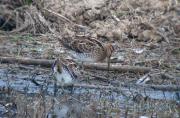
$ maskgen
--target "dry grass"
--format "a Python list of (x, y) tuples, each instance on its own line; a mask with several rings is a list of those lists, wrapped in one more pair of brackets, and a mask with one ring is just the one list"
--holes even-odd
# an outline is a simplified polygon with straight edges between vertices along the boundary
[[(58, 42), (58, 38), (61, 38), (67, 35), (74, 37), (78, 35), (84, 35), (92, 37), (96, 37), (103, 42), (108, 42), (116, 44), (116, 51), (113, 56), (114, 62), (117, 62), (123, 65), (152, 67), (152, 71), (148, 75), (151, 79), (146, 83), (150, 84), (163, 85), (179, 85), (180, 67), (179, 63), (180, 55), (179, 41), (180, 35), (180, 12), (179, 8), (180, 4), (177, 0), (100, 0), (43, 0), (35, 0), (31, 1), (27, 0), (16, 0), (0, 2), (0, 14), (5, 22), (0, 27), (0, 56), (26, 57), (33, 58), (55, 59), (57, 56), (62, 55), (68, 57), (67, 50), (62, 47)], [(102, 91), (103, 98), (99, 98), (94, 93), (88, 94), (62, 95), (60, 94), (56, 97), (47, 95), (41, 91), (39, 93), (32, 96), (16, 92), (15, 91), (4, 95), (11, 99), (2, 99), (0, 102), (4, 104), (11, 103), (15, 103), (17, 107), (16, 110), (10, 110), (6, 115), (12, 116), (14, 112), (18, 118), (25, 117), (44, 117), (51, 114), (55, 116), (59, 113), (65, 112), (66, 117), (107, 117), (113, 117), (115, 118), (120, 116), (137, 117), (144, 115), (151, 117), (175, 117), (179, 117), (179, 107), (174, 101), (162, 100), (144, 99), (144, 97), (137, 97), (136, 94), (126, 98), (127, 101), (105, 99), (113, 94)], [(114, 72), (108, 73), (104, 71), (91, 70), (87, 70), (85, 74), (78, 70), (76, 70), (79, 77), (82, 82), (86, 82), (94, 84), (118, 86), (121, 83), (135, 83), (145, 75), (141, 73), (124, 73)], [(12, 83), (17, 80), (10, 80), (13, 78), (19, 78), (18, 73), (27, 74), (30, 78), (33, 75), (44, 75), (49, 77), (50, 70), (41, 70), (39, 67), (25, 67), (21, 65), (5, 66), (1, 63), (0, 68), (10, 70), (8, 77), (10, 78), (7, 82)], [(102, 78), (108, 78), (109, 82), (103, 82), (92, 76), (90, 76), (95, 74)], [(2, 76), (0, 80), (4, 80), (6, 76)], [(43, 79), (37, 82), (44, 83)], [(10, 30), (9, 32), (1, 31), (3, 30)], [(1, 74), (4, 75), (4, 71), (0, 71)], [(9, 76), (14, 72), (14, 76)], [(6, 98), (3, 94), (1, 98)], [(28, 70), (28, 72), (24, 72), (24, 70)], [(52, 80), (50, 82), (52, 85)], [(99, 99), (94, 99), (96, 97)]]

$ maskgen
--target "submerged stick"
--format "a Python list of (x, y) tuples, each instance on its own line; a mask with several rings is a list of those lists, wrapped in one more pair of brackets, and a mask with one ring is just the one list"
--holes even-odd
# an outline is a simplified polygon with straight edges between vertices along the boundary
[(167, 91), (179, 91), (180, 90), (180, 86), (178, 85), (160, 85), (148, 84), (144, 84), (140, 85), (142, 84), (138, 85), (140, 84), (135, 84), (136, 87), (141, 88), (148, 88), (156, 90)]
[(91, 89), (103, 89), (101, 90), (105, 89), (106, 90), (119, 91), (123, 88), (122, 87), (126, 88), (135, 89), (149, 89), (147, 88), (155, 90), (168, 91), (178, 91), (180, 90), (180, 86), (178, 85), (162, 85), (146, 84), (141, 84), (143, 85), (139, 84), (141, 85), (137, 84), (121, 84), (120, 87), (108, 86), (97, 85), (81, 84), (74, 84), (73, 87), (77, 87)]
[[(36, 59), (24, 58), (8, 57), (1, 57), (0, 55), (0, 63), (10, 63), (15, 64), (15, 63), (27, 65), (39, 65), (45, 67), (51, 67), (51, 66), (54, 62), (54, 60), (40, 59)], [(128, 72), (133, 72), (137, 73), (141, 72), (142, 73), (146, 73), (151, 71), (151, 68), (147, 67), (131, 66), (123, 66), (119, 64), (111, 64), (110, 69), (110, 71)], [(90, 69), (103, 70), (108, 71), (108, 70), (107, 66), (108, 67), (107, 63), (84, 63), (83, 65), (85, 69)]]
[[(163, 91), (161, 92), (168, 91), (172, 91), (170, 92), (178, 91), (180, 90), (180, 86), (176, 85), (145, 85), (129, 84), (127, 85), (123, 84), (118, 87), (110, 86), (95, 85), (85, 84), (74, 84), (73, 87), (75, 88), (90, 89), (105, 90), (109, 90), (111, 91), (124, 93), (126, 91), (133, 92), (141, 90), (148, 91), (148, 89), (152, 89), (150, 91), (153, 89), (155, 91)], [(0, 92), (4, 94), (8, 93), (14, 90), (12, 87), (3, 87), (5, 86), (1, 87), (0, 85)], [(26, 91), (22, 90), (15, 90), (16, 91), (21, 92), (19, 93), (27, 94)], [(64, 88), (68, 87), (70, 86), (64, 86)]]

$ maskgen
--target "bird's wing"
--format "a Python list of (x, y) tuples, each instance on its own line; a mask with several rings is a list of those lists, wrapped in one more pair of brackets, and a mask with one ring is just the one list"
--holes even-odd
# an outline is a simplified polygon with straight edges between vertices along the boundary
[(63, 46), (69, 49), (79, 53), (90, 53), (97, 48), (102, 48), (103, 50), (103, 44), (95, 39), (87, 38), (81, 38), (75, 39), (69, 38), (65, 38), (61, 41), (63, 45)]
[(62, 66), (64, 70), (70, 74), (73, 79), (76, 79), (77, 77), (77, 76), (74, 72), (72, 68), (69, 67), (63, 63), (62, 62)]

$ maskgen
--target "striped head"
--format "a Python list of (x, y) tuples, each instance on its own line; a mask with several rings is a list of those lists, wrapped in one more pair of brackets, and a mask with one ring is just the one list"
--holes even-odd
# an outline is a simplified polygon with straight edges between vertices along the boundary
[(53, 68), (53, 73), (55, 76), (57, 80), (57, 82), (61, 84), (61, 85), (68, 84), (72, 84), (74, 79), (76, 79), (77, 76), (76, 76), (71, 67), (69, 67), (67, 63), (66, 65), (64, 61), (67, 61), (63, 59), (59, 60), (58, 58), (53, 65), (52, 70)]

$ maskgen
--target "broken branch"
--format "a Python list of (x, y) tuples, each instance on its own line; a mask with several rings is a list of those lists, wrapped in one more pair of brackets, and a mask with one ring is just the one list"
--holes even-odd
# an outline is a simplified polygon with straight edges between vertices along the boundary
[[(139, 72), (146, 73), (151, 71), (151, 68), (147, 67), (134, 66), (130, 66), (126, 65), (125, 67), (125, 65), (117, 64), (111, 64), (110, 68), (109, 69), (109, 70), (113, 71), (128, 72), (135, 72), (135, 73)], [(91, 69), (104, 70), (108, 70), (108, 69), (107, 63), (85, 63), (83, 64), (85, 69)]]
[[(10, 63), (14, 64), (15, 63), (29, 65), (38, 65), (46, 67), (51, 67), (52, 63), (53, 65), (54, 60), (40, 59), (36, 59), (24, 58), (8, 57), (0, 57), (0, 62), (3, 63)], [(123, 66), (119, 64), (112, 64), (110, 68), (111, 71), (128, 72), (133, 72), (138, 73), (138, 72), (142, 73), (146, 73), (151, 71), (151, 68), (147, 67), (131, 66)], [(83, 65), (85, 69), (91, 69), (102, 70), (106, 70), (106, 71), (108, 70), (108, 66), (107, 63), (84, 63)]]
[(50, 67), (52, 65), (54, 61), (52, 60), (41, 59), (37, 59), (23, 58), (9, 57), (0, 57), (0, 63), (9, 63), (13, 64), (17, 63), (17, 64), (32, 65), (38, 65), (46, 67)]
[(120, 87), (106, 86), (97, 85), (81, 84), (74, 84), (73, 87), (87, 88), (90, 89), (103, 89), (115, 91), (118, 91), (122, 89), (121, 87), (130, 88), (136, 89), (134, 88), (143, 89), (147, 89), (147, 88), (156, 90), (167, 91), (178, 91), (180, 90), (180, 86), (176, 85), (162, 85), (146, 84), (121, 84)]

